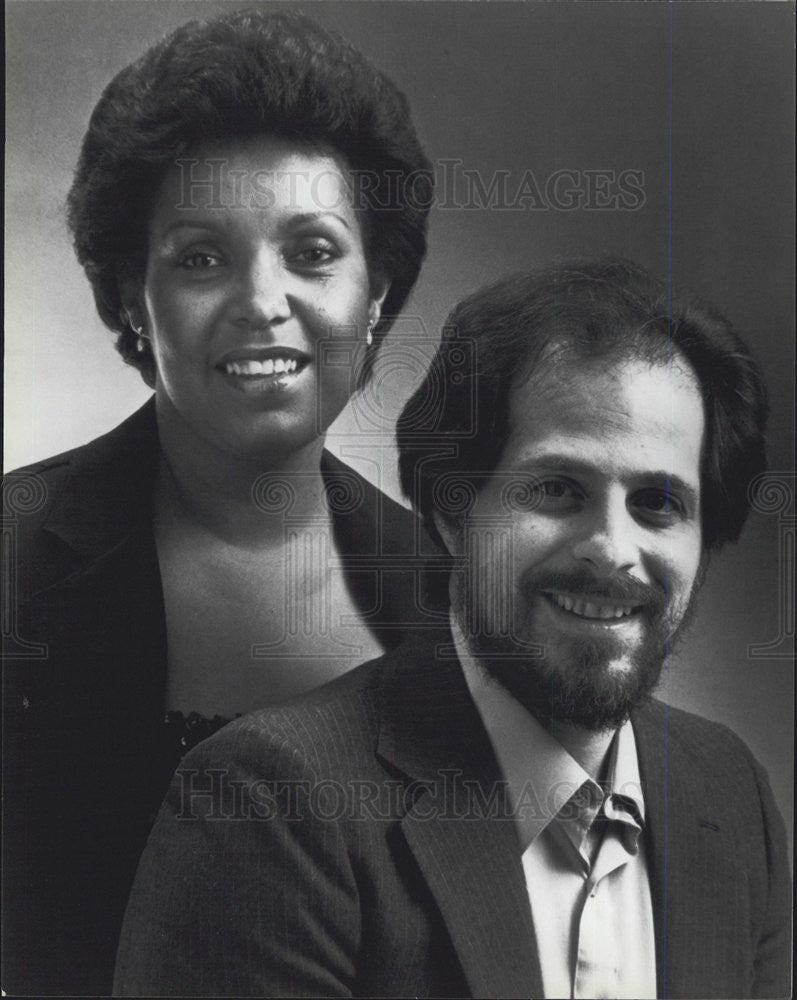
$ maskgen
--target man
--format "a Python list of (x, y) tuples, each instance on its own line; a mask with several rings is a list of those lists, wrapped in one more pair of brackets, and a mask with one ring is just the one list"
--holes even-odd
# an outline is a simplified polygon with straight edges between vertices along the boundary
[[(738, 537), (748, 512), (747, 484), (763, 467), (764, 392), (756, 367), (727, 322), (706, 306), (668, 304), (667, 290), (631, 264), (609, 261), (520, 276), (478, 293), (454, 311), (433, 367), (403, 412), (398, 435), (403, 488), (451, 557), (445, 580), (451, 630), (425, 636), (284, 709), (249, 715), (198, 748), (178, 773), (140, 867), (120, 946), (116, 988), (122, 994), (316, 996), (775, 997), (789, 994), (790, 891), (783, 830), (765, 776), (744, 745), (727, 730), (650, 699), (672, 643), (687, 620), (709, 552)], [(472, 378), (453, 378), (456, 340), (474, 346)], [(440, 572), (430, 580), (439, 601)]]

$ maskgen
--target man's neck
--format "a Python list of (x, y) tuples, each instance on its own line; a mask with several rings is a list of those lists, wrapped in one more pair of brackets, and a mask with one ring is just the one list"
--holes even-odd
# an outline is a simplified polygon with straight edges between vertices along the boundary
[(617, 730), (608, 730), (592, 731), (565, 724), (556, 724), (545, 726), (551, 734), (596, 782), (608, 777), (605, 773), (611, 744)]

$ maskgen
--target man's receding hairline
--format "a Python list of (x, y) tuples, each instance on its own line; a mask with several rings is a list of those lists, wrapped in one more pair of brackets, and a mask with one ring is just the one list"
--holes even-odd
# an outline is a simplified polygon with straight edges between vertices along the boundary
[[(596, 373), (619, 377), (621, 369), (633, 363), (647, 364), (650, 369), (658, 367), (679, 371), (694, 383), (702, 399), (703, 389), (700, 377), (692, 364), (678, 345), (670, 342), (668, 351), (662, 340), (660, 349), (655, 346), (654, 334), (649, 335), (650, 350), (640, 350), (637, 339), (625, 345), (618, 341), (601, 345), (594, 352), (590, 352), (588, 347), (573, 337), (564, 334), (545, 343), (541, 351), (535, 356), (524, 359), (518, 371), (510, 380), (509, 387), (510, 397), (517, 389), (539, 380), (538, 390), (542, 393), (550, 391), (549, 386), (558, 389), (565, 374), (572, 376), (577, 380), (587, 378)], [(512, 397), (508, 405), (511, 413)]]

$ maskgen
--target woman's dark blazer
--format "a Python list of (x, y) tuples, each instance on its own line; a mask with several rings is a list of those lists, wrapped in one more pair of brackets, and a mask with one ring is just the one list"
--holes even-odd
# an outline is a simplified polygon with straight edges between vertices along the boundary
[[(170, 777), (157, 750), (162, 742), (166, 669), (166, 630), (162, 589), (152, 527), (152, 497), (159, 447), (153, 400), (113, 431), (82, 447), (8, 475), (5, 482), (4, 553), (9, 571), (8, 606), (4, 611), (4, 905), (3, 988), (14, 994), (109, 994), (120, 923), (137, 863)], [(351, 591), (373, 629), (391, 648), (420, 619), (415, 584), (420, 528), (412, 515), (325, 451), (322, 466), (339, 551), (343, 554)], [(280, 492), (264, 490), (260, 502), (280, 502)]]

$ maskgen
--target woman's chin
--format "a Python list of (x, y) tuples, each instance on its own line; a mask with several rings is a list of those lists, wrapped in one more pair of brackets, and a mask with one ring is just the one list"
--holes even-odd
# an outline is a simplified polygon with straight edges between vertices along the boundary
[(302, 453), (317, 452), (319, 459), (327, 429), (348, 402), (348, 394), (338, 393), (322, 406), (312, 379), (301, 372), (295, 376), (230, 377), (217, 374), (203, 393), (193, 392), (190, 398), (173, 398), (161, 382), (156, 392), (159, 425), (163, 447), (168, 454), (177, 449), (192, 449), (204, 445), (239, 461), (272, 465), (282, 462), (293, 465)]

